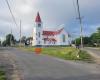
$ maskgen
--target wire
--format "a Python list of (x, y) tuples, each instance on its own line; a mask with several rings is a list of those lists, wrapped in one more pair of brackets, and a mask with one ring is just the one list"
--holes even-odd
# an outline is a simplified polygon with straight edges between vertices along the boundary
[(75, 12), (76, 18), (78, 16), (77, 13), (76, 5), (74, 1), (75, 0), (72, 0), (73, 4), (73, 5)]
[(77, 7), (78, 15), (80, 23), (81, 25), (82, 21), (82, 20), (80, 12), (79, 4), (78, 0), (77, 1)]
[(13, 20), (16, 26), (17, 28), (18, 26), (16, 22), (15, 18), (13, 14), (10, 6), (8, 0), (5, 0), (8, 6), (10, 12)]

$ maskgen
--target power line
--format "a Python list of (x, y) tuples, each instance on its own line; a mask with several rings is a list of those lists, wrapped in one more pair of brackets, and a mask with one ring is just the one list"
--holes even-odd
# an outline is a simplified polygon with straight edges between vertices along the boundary
[(72, 0), (74, 9), (75, 10), (75, 14), (77, 17), (77, 11), (75, 2), (74, 1), (76, 0)]
[(21, 39), (22, 37), (21, 32), (22, 34), (21, 27), (21, 19), (20, 22), (20, 47), (21, 45)]
[(13, 14), (10, 6), (8, 0), (5, 0), (8, 6), (10, 12), (13, 20), (16, 26), (17, 28), (18, 26), (16, 22), (15, 18)]

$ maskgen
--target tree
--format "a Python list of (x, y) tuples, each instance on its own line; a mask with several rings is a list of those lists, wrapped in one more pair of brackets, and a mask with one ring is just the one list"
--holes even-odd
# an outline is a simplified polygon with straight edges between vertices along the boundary
[(100, 27), (96, 30), (98, 30), (98, 33), (100, 33)]
[(2, 43), (2, 46), (6, 46), (6, 41), (5, 39)]
[(1, 45), (1, 39), (0, 41), (0, 47)]
[[(88, 37), (83, 37), (83, 44), (86, 45), (90, 44), (91, 42), (90, 38)], [(78, 39), (75, 39), (74, 44), (75, 42), (76, 41), (76, 45), (80, 45), (81, 43), (81, 38), (76, 38)]]
[(83, 44), (86, 45), (90, 44), (91, 42), (90, 37), (83, 37)]
[(6, 45), (11, 46), (11, 44), (15, 44), (15, 39), (13, 35), (12, 34), (8, 34), (7, 36), (6, 34), (6, 39), (4, 43), (6, 43)]
[(26, 36), (23, 36), (21, 39), (21, 43), (25, 43), (26, 41)]
[[(88, 37), (83, 37), (83, 44), (86, 45), (91, 45), (100, 46), (100, 26), (97, 30), (97, 32), (90, 35), (92, 36)], [(76, 40), (76, 44), (79, 45), (81, 41), (80, 40), (82, 39), (78, 38)], [(74, 40), (74, 42), (75, 42), (75, 41)]]
[(100, 33), (98, 31), (97, 33), (93, 33), (90, 37), (92, 43), (94, 44), (94, 43), (100, 46)]
[(26, 37), (26, 44), (24, 45), (32, 45), (32, 42), (33, 38), (32, 37), (28, 37), (27, 39)]
[(76, 45), (80, 45), (81, 43), (81, 38), (77, 38), (76, 41)]

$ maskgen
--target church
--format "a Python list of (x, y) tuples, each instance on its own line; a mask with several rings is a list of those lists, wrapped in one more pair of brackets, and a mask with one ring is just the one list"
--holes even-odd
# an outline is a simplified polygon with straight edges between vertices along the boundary
[(68, 34), (65, 30), (64, 27), (58, 30), (53, 31), (55, 30), (50, 31), (52, 30), (48, 31), (50, 30), (43, 30), (43, 23), (40, 16), (39, 12), (38, 11), (35, 21), (35, 25), (33, 29), (33, 35), (32, 46), (42, 46), (40, 45), (45, 46), (65, 46), (70, 44)]

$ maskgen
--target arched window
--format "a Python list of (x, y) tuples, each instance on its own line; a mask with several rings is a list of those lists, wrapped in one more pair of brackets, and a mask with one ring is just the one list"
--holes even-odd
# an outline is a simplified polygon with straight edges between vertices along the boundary
[(40, 32), (38, 32), (38, 37), (40, 37)]
[(38, 24), (38, 27), (41, 27), (41, 24)]
[(42, 43), (40, 42), (39, 40), (38, 44)]

